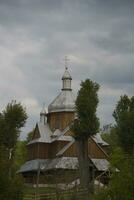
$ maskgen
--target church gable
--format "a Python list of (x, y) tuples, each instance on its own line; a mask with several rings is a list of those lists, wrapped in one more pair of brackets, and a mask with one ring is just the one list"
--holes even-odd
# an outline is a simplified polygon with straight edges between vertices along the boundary
[(40, 135), (38, 125), (36, 125), (33, 135), (32, 140), (40, 138)]
[(88, 145), (88, 149), (90, 157), (95, 158), (101, 158), (104, 159), (102, 158), (107, 159), (108, 155), (106, 153), (97, 142), (96, 143), (92, 137), (89, 139)]

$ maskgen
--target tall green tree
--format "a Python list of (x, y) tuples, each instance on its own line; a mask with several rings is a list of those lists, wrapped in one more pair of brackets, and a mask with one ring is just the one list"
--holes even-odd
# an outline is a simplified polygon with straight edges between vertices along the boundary
[(116, 127), (115, 125), (116, 130), (120, 143), (121, 147), (123, 148), (126, 153), (134, 153), (134, 97), (129, 98), (127, 95), (123, 95), (125, 96), (121, 96), (120, 99), (117, 104), (115, 109), (113, 113), (113, 116), (116, 122)]
[[(113, 148), (112, 147), (112, 152), (110, 160), (111, 168), (111, 169), (118, 169), (118, 173), (117, 170), (113, 171), (111, 179), (108, 187), (105, 189), (94, 198), (97, 200), (108, 200), (106, 199), (115, 200), (133, 200), (134, 198), (134, 145), (134, 97), (129, 98), (127, 95), (123, 95), (117, 103), (116, 107), (113, 113), (114, 118), (116, 122), (116, 124), (113, 130), (115, 132), (111, 132), (109, 141)], [(114, 143), (112, 140), (114, 137)]]
[(75, 103), (76, 107), (76, 112), (77, 118), (75, 119), (73, 124), (71, 128), (74, 134), (75, 135), (73, 135), (76, 141), (78, 153), (79, 168), (80, 176), (80, 181), (82, 186), (88, 188), (89, 186), (90, 179), (89, 166), (88, 147), (88, 141), (89, 137), (97, 133), (97, 132), (99, 128), (99, 121), (96, 115), (96, 111), (98, 103), (98, 97), (97, 93), (99, 89), (99, 85), (96, 83), (88, 79), (84, 80), (86, 81), (81, 82), (80, 89), (78, 92), (78, 95)]
[(26, 121), (27, 117), (27, 115), (25, 109), (20, 103), (15, 102), (17, 101), (13, 101), (7, 105), (0, 115), (0, 166), (0, 199), (5, 200), (13, 200), (18, 199), (16, 200), (22, 199), (22, 190), (21, 185), (22, 187), (22, 182), (19, 180), (21, 179), (17, 177), (14, 167), (16, 147), (17, 141), (19, 137), (21, 129), (24, 125)]

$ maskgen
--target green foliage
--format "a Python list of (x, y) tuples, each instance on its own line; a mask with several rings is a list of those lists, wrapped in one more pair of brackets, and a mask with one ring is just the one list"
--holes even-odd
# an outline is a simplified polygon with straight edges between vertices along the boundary
[(27, 136), (27, 140), (26, 138), (27, 143), (30, 142), (33, 136), (34, 132), (34, 130), (33, 130), (29, 132)]
[(110, 161), (111, 167), (115, 167), (113, 168), (117, 167), (115, 168), (120, 169), (122, 167), (122, 163), (123, 163), (125, 159), (123, 150), (119, 147), (116, 147), (112, 152), (112, 153), (110, 157)]
[(103, 140), (107, 142), (111, 147), (113, 149), (119, 145), (118, 137), (116, 129), (114, 127), (112, 128), (111, 129), (110, 133), (105, 133), (101, 134)]
[(19, 177), (16, 175), (13, 177), (12, 178), (12, 179), (8, 177), (5, 173), (0, 171), (0, 198), (2, 200), (22, 200), (23, 198), (23, 180)]
[(122, 95), (114, 111), (113, 115), (115, 119), (116, 123), (116, 130), (119, 138), (120, 144), (124, 150), (125, 152), (129, 153), (133, 153), (134, 149), (134, 97), (130, 98), (127, 97), (129, 96), (124, 95), (123, 97)]
[(109, 144), (108, 151), (109, 156), (115, 149), (119, 147), (119, 140), (117, 132), (117, 129), (114, 127), (112, 127), (110, 131), (110, 133), (102, 133), (101, 135), (102, 139), (108, 143)]
[(17, 143), (15, 153), (15, 157), (14, 161), (15, 159), (14, 164), (16, 169), (20, 169), (18, 168), (26, 161), (27, 155), (26, 147), (27, 141), (17, 141)]
[(15, 175), (11, 181), (10, 182), (9, 192), (10, 196), (10, 200), (22, 200), (23, 198), (23, 190), (24, 184), (23, 183), (23, 179), (16, 175)]
[(20, 130), (24, 125), (26, 121), (27, 117), (26, 111), (20, 103), (16, 103), (16, 101), (12, 101), (12, 102), (8, 104), (6, 108), (4, 109), (0, 115), (0, 192), (0, 199), (5, 200), (21, 200), (22, 198), (23, 186), (22, 188), (23, 183), (22, 179), (16, 175), (15, 164), (15, 153), (17, 152), (16, 148), (17, 142), (20, 132)]
[[(116, 126), (114, 127), (109, 135), (103, 135), (103, 138), (112, 146), (111, 151), (110, 161), (112, 173), (112, 176), (108, 187), (96, 195), (94, 199), (97, 200), (133, 200), (134, 198), (134, 151), (134, 101), (134, 97), (128, 98), (129, 97), (125, 95), (123, 96), (122, 96), (117, 104), (113, 114), (114, 117), (116, 122)], [(117, 170), (119, 171), (115, 170), (115, 166)]]
[(98, 200), (133, 200), (134, 198), (133, 193), (134, 195), (134, 167), (133, 169), (134, 164), (134, 160), (132, 156), (124, 157), (124, 160), (122, 160), (123, 156), (123, 154), (121, 160), (124, 162), (120, 163), (120, 171), (113, 174), (112, 177), (110, 184), (108, 188), (103, 190), (102, 192), (97, 195), (95, 199)]
[(13, 162), (10, 161), (8, 156), (4, 156), (6, 155), (8, 151), (5, 151), (5, 147), (0, 146), (0, 199), (3, 200), (22, 200), (23, 194), (23, 180), (19, 177), (16, 175), (16, 171), (13, 170)]
[(96, 113), (98, 102), (98, 97), (97, 93), (99, 89), (99, 85), (96, 83), (88, 79), (87, 79), (83, 82), (81, 82), (80, 89), (78, 92), (78, 95), (75, 104), (76, 108), (77, 120), (76, 118), (71, 126), (71, 129), (73, 133), (73, 136), (76, 140), (77, 151), (78, 153), (79, 171), (80, 183), (83, 188), (89, 189), (90, 176), (89, 167), (88, 147), (88, 138), (93, 135), (98, 131), (99, 127), (99, 121), (96, 115)]
[(20, 133), (20, 128), (22, 128), (26, 122), (27, 116), (26, 112), (22, 105), (20, 103), (16, 103), (16, 101), (12, 101), (12, 102), (8, 104), (5, 110), (4, 109), (0, 116), (0, 143), (5, 146), (6, 146), (6, 148), (10, 149), (15, 147), (16, 143)]
[(93, 135), (98, 131), (99, 125), (99, 121), (97, 117), (96, 116), (96, 111), (98, 103), (98, 97), (97, 92), (99, 88), (99, 85), (96, 83), (91, 81), (91, 80), (88, 79), (83, 82), (81, 82), (81, 87), (78, 93), (78, 95), (75, 104), (76, 104), (76, 108), (77, 118), (71, 128), (74, 133), (74, 137), (77, 139), (85, 139)]

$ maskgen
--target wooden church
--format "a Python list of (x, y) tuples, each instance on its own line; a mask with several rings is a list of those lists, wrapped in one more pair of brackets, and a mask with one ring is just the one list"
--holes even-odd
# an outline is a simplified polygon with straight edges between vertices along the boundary
[[(72, 91), (71, 86), (72, 79), (70, 74), (67, 67), (62, 78), (62, 89), (58, 96), (52, 101), (48, 107), (47, 113), (44, 108), (40, 114), (40, 122), (36, 124), (34, 132), (31, 141), (27, 145), (28, 158), (27, 162), (22, 165), (19, 171), (23, 176), (25, 178), (25, 182), (31, 184), (70, 184), (79, 179), (79, 175), (78, 170), (79, 166), (78, 163), (76, 145), (75, 140), (72, 136), (72, 132), (70, 130), (70, 125), (73, 121), (75, 117), (75, 97)], [(99, 180), (101, 183), (106, 184), (109, 164), (107, 160), (108, 156), (106, 152), (107, 150), (108, 144), (102, 140), (100, 134), (96, 134), (95, 136), (90, 138), (88, 142), (89, 162), (89, 170), (91, 170), (93, 180)]]

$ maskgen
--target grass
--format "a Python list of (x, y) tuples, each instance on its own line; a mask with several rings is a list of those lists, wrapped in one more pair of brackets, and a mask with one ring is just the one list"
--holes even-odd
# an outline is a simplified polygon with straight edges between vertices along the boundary
[[(54, 192), (56, 192), (56, 189), (55, 188), (45, 187), (39, 187), (38, 189), (38, 193), (41, 194), (49, 193)], [(35, 187), (29, 186), (25, 186), (24, 189), (24, 194), (26, 195), (30, 195), (35, 193), (36, 191), (37, 193), (37, 188)]]
[[(77, 197), (77, 193), (76, 188), (67, 190), (65, 191), (64, 192), (59, 190), (60, 189), (56, 190), (56, 188), (46, 187), (42, 187), (38, 188), (38, 190), (37, 192), (37, 188), (36, 188), (29, 186), (25, 186), (24, 193), (25, 193), (24, 197), (26, 197), (28, 195), (34, 195), (35, 193), (37, 194), (41, 194), (39, 195), (43, 194), (44, 197), (45, 193), (46, 195), (49, 194), (50, 194), (50, 196), (55, 193), (56, 195), (56, 199), (59, 200), (59, 199), (62, 200), (62, 199), (67, 200), (72, 200), (81, 199), (79, 200), (83, 199), (84, 195), (83, 197), (84, 193), (83, 194), (79, 194)], [(72, 194), (70, 195), (68, 197), (68, 194)], [(43, 197), (41, 198), (43, 199)], [(92, 199), (91, 197), (90, 199)]]

